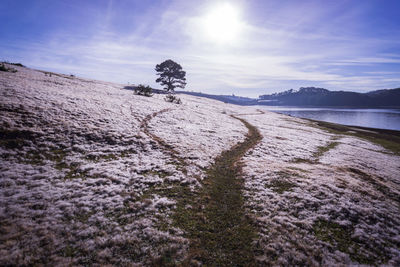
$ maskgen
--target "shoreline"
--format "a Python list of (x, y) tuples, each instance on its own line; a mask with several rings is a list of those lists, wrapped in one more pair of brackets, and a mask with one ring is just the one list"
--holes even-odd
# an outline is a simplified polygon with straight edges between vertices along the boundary
[(400, 131), (395, 130), (374, 128), (357, 126), (350, 126), (341, 124), (322, 121), (305, 118), (301, 118), (309, 121), (316, 124), (316, 125), (329, 131), (338, 134), (344, 134), (359, 137), (366, 140), (379, 145), (391, 151), (396, 155), (400, 155)]
[[(390, 134), (399, 135), (400, 135), (400, 130), (393, 129), (379, 128), (365, 126), (351, 125), (343, 124), (335, 122), (331, 122), (327, 121), (313, 119), (305, 117), (302, 117), (284, 113), (285, 112), (280, 112), (279, 110), (275, 110), (263, 109), (265, 110), (279, 114), (284, 115), (286, 115), (292, 117), (314, 121), (319, 121), (334, 124), (338, 124), (344, 126), (358, 128), (364, 128), (365, 130), (380, 131), (384, 131), (393, 132)], [(329, 108), (327, 107), (326, 107), (327, 109)], [(304, 107), (299, 107), (302, 108)]]

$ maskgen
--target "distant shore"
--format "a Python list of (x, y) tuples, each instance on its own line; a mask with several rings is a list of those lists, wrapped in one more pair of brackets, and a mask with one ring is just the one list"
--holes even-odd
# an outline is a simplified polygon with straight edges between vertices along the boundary
[(342, 134), (356, 136), (367, 140), (382, 146), (387, 149), (400, 156), (400, 131), (394, 130), (383, 129), (366, 127), (356, 126), (351, 126), (328, 122), (303, 118), (304, 119), (314, 123), (320, 127), (328, 130), (337, 134)]

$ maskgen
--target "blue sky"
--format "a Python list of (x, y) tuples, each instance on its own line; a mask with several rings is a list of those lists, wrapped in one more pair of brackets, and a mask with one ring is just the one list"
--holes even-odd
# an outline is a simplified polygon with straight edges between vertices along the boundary
[[(0, 60), (20, 62), (30, 67), (77, 75), (84, 77), (123, 83), (145, 83), (157, 88), (154, 66), (169, 58), (181, 64), (187, 74), (187, 90), (219, 94), (232, 94), (252, 96), (306, 86), (322, 87), (333, 90), (371, 91), (375, 89), (400, 87), (400, 0), (337, 0), (333, 1), (263, 0), (214, 1), (168, 0), (149, 1), (141, 0), (70, 0), (66, 1), (48, 0), (2, 0), (0, 4), (0, 15), (2, 22), (0, 29)], [(209, 15), (222, 6), (231, 6), (235, 13), (235, 22), (215, 26)], [(220, 33), (209, 34), (219, 26), (226, 27), (226, 32), (234, 31), (228, 40), (218, 40)]]

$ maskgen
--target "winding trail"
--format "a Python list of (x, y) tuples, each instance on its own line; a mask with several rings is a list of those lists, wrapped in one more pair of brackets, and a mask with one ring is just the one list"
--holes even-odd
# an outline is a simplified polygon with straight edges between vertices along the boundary
[(263, 138), (258, 130), (244, 119), (233, 116), (232, 117), (240, 121), (247, 127), (248, 132), (244, 141), (223, 152), (216, 158), (215, 162), (207, 171), (207, 178), (202, 182), (203, 187), (196, 193), (182, 188), (181, 197), (177, 204), (177, 209), (173, 217), (176, 226), (185, 231), (191, 242), (187, 264), (192, 264), (193, 260), (198, 261), (207, 266), (250, 266), (255, 264), (252, 242), (256, 235), (256, 231), (245, 213), (244, 206), (244, 200), (242, 195), (243, 181), (241, 177), (242, 164), (239, 160)]
[(187, 164), (183, 158), (179, 156), (179, 153), (170, 145), (162, 139), (156, 135), (151, 132), (148, 127), (149, 125), (150, 120), (158, 115), (172, 110), (170, 108), (166, 108), (148, 115), (143, 119), (140, 125), (140, 127), (144, 133), (148, 136), (159, 145), (161, 146), (165, 153), (169, 155), (175, 162), (178, 167), (179, 165), (179, 170), (183, 172), (185, 174), (187, 174), (187, 171), (185, 167)]
[[(245, 213), (242, 191), (243, 187), (241, 158), (263, 138), (257, 128), (249, 123), (244, 119), (231, 115), (231, 117), (241, 121), (248, 130), (245, 140), (224, 151), (216, 158), (214, 163), (206, 171), (207, 177), (201, 182), (202, 187), (197, 190), (192, 190), (187, 186), (177, 185), (170, 187), (162, 187), (155, 189), (158, 194), (174, 199), (176, 203), (176, 209), (172, 216), (172, 226), (182, 229), (190, 242), (188, 256), (182, 265), (191, 265), (199, 263), (208, 266), (250, 266), (255, 265), (254, 252), (252, 242), (256, 235), (256, 231), (250, 220)], [(171, 146), (148, 130), (148, 124), (151, 119), (161, 113), (169, 111), (169, 109), (165, 109), (147, 116), (142, 122), (141, 127), (146, 134), (163, 147), (163, 149), (185, 169), (186, 163)], [(242, 115), (258, 115), (264, 112), (257, 114), (239, 114)], [(166, 263), (161, 261), (160, 264)]]

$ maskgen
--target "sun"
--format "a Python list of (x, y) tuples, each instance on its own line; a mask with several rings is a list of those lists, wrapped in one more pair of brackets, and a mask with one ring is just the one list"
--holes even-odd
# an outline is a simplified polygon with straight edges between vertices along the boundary
[(233, 42), (238, 39), (239, 33), (241, 29), (241, 22), (238, 8), (228, 3), (224, 3), (217, 6), (212, 7), (209, 11), (203, 18), (203, 22), (204, 30), (206, 38), (211, 41), (224, 44), (226, 43)]

